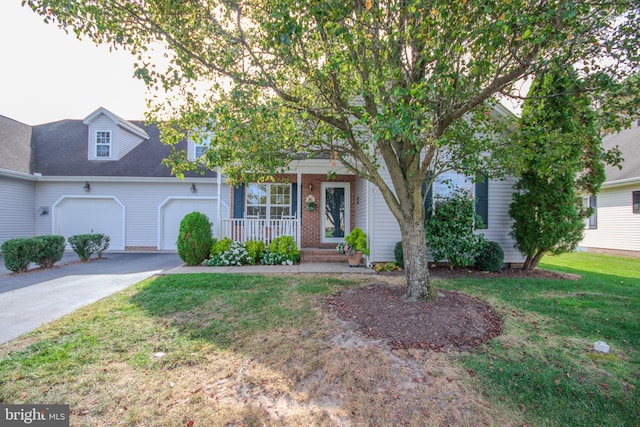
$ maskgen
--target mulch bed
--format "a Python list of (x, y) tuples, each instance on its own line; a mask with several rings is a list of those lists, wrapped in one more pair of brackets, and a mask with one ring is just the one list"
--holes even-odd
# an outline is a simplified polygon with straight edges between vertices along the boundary
[[(357, 324), (362, 334), (371, 338), (388, 340), (393, 349), (404, 349), (413, 348), (437, 351), (467, 351), (497, 336), (502, 332), (503, 320), (493, 309), (484, 302), (458, 292), (439, 290), (437, 299), (433, 301), (409, 301), (404, 298), (406, 291), (405, 286), (391, 286), (385, 283), (375, 283), (365, 287), (348, 290), (327, 298), (327, 304), (338, 317)], [(573, 278), (558, 273), (542, 270), (523, 272), (519, 270), (504, 270), (494, 273), (488, 273), (464, 269), (450, 270), (446, 268), (431, 269), (432, 277), (444, 278), (477, 277), (506, 277)]]

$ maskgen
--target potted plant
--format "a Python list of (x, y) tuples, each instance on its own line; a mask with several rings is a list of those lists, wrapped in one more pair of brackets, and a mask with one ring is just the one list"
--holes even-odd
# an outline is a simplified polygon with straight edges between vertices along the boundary
[(355, 228), (345, 238), (345, 242), (338, 245), (337, 250), (340, 253), (346, 255), (350, 267), (355, 267), (359, 266), (363, 255), (369, 255), (369, 251), (367, 239), (367, 235), (359, 228)]

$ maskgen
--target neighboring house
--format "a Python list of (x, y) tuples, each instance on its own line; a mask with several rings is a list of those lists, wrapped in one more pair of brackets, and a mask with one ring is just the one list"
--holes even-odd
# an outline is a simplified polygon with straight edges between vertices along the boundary
[(585, 221), (585, 228), (584, 237), (580, 245), (581, 249), (594, 252), (605, 252), (626, 254), (640, 256), (640, 119), (633, 123), (632, 127), (617, 133), (606, 136), (603, 140), (603, 145), (606, 150), (617, 146), (622, 153), (623, 161), (622, 168), (606, 166), (606, 179), (596, 197), (585, 197), (584, 202), (595, 209), (594, 214)]
[[(229, 201), (229, 188), (222, 187), (219, 194), (215, 173), (187, 175), (183, 182), (170, 175), (170, 170), (160, 162), (170, 154), (170, 147), (160, 143), (157, 127), (123, 119), (101, 107), (83, 120), (65, 120), (31, 127), (0, 116), (0, 193), (2, 200), (0, 207), (0, 243), (10, 238), (49, 234), (70, 235), (94, 232), (108, 234), (111, 239), (110, 250), (175, 250), (179, 224), (184, 215), (195, 210), (206, 213), (212, 220), (217, 219), (217, 199)], [(228, 204), (221, 202), (221, 210), (228, 214)], [(177, 148), (185, 149), (186, 142)]]
[[(274, 182), (229, 187), (224, 177), (209, 171), (205, 175), (189, 174), (181, 182), (161, 163), (171, 150), (160, 142), (157, 128), (143, 123), (125, 120), (103, 108), (99, 108), (83, 120), (66, 120), (32, 127), (0, 116), (0, 194), (4, 197), (0, 209), (0, 243), (10, 238), (47, 234), (69, 235), (93, 232), (111, 236), (110, 250), (175, 250), (180, 220), (190, 211), (204, 212), (211, 219), (214, 236), (237, 240), (260, 239), (267, 241), (281, 234), (292, 235), (303, 250), (315, 250), (312, 260), (320, 260), (322, 249), (334, 255), (336, 246), (355, 227), (361, 227), (369, 236), (370, 262), (394, 261), (394, 246), (401, 238), (398, 224), (375, 186), (343, 169), (335, 170), (328, 159), (313, 159), (294, 161), (286, 173), (276, 176)], [(479, 199), (477, 209), (487, 227), (480, 232), (503, 247), (507, 263), (521, 263), (523, 259), (509, 235), (511, 221), (507, 212), (512, 199), (513, 180), (473, 183), (465, 177), (452, 173), (434, 185), (428, 203), (452, 191), (442, 183), (444, 179), (466, 188)], [(206, 146), (188, 141), (180, 144), (176, 149), (185, 149), (193, 161), (206, 150)], [(329, 170), (337, 172), (332, 179), (326, 178)]]

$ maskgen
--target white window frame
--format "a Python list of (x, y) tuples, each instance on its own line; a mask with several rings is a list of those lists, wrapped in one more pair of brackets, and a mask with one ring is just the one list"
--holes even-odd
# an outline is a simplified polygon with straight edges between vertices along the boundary
[[(245, 193), (245, 219), (280, 219), (291, 216), (291, 212), (292, 188), (291, 184), (283, 183), (251, 183), (246, 186)], [(253, 194), (250, 187), (264, 187), (266, 192), (265, 199), (265, 203), (250, 203), (250, 198)], [(277, 189), (286, 189), (284, 193), (273, 193)], [(271, 212), (278, 209), (282, 210), (280, 214)], [(282, 199), (282, 202), (278, 203), (278, 199)], [(255, 213), (257, 209), (261, 212)], [(288, 200), (287, 197), (287, 192), (288, 191)]]
[[(95, 158), (100, 159), (108, 159), (112, 158), (113, 154), (113, 132), (110, 130), (95, 130), (95, 148), (94, 155), (95, 153)], [(99, 147), (104, 147), (106, 146), (108, 150), (108, 155), (101, 155), (99, 151)], [(101, 142), (102, 138), (99, 134), (105, 134), (108, 138), (108, 143)]]
[[(211, 134), (201, 134), (200, 137), (199, 142), (191, 138), (189, 140), (193, 147), (192, 156), (190, 160), (194, 161), (202, 158), (208, 150), (210, 146), (211, 140)], [(198, 154), (199, 149), (200, 153)]]

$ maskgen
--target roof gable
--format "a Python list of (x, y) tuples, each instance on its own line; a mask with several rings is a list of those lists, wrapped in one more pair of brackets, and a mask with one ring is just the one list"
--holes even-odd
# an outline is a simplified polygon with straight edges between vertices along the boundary
[(90, 125), (98, 118), (103, 115), (107, 117), (115, 124), (121, 127), (145, 140), (149, 140), (149, 135), (145, 131), (145, 130), (129, 121), (122, 118), (111, 112), (103, 107), (100, 107), (85, 118), (82, 122), (86, 125)]

